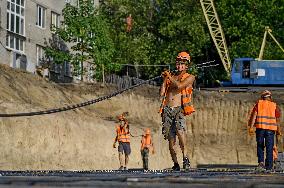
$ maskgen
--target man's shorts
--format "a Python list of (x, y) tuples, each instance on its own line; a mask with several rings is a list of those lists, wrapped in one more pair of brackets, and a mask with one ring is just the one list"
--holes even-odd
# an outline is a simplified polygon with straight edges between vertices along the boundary
[(174, 138), (176, 137), (177, 131), (178, 130), (186, 131), (186, 123), (184, 115), (182, 112), (182, 107), (171, 107), (165, 106), (163, 110), (162, 119), (163, 131), (163, 135), (168, 129), (168, 137), (165, 134), (164, 136), (168, 138)]
[(121, 152), (127, 155), (130, 155), (131, 151), (130, 144), (129, 142), (119, 142), (118, 148), (118, 152)]

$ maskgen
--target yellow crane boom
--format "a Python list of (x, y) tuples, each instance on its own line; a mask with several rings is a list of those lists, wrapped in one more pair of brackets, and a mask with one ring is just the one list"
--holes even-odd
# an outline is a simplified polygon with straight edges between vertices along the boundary
[(262, 42), (261, 49), (259, 55), (258, 60), (262, 60), (263, 59), (263, 55), (266, 42), (267, 34), (267, 32), (279, 47), (282, 51), (283, 53), (284, 51), (284, 50), (280, 43), (279, 43), (273, 35), (272, 32), (272, 30), (267, 26), (266, 28), (265, 26), (265, 30), (264, 37)]
[(219, 55), (221, 59), (223, 65), (228, 75), (229, 77), (231, 73), (231, 61), (229, 56), (225, 38), (221, 25), (218, 15), (215, 8), (213, 0), (200, 0), (200, 1), (202, 8), (210, 33), (210, 34), (217, 49)]

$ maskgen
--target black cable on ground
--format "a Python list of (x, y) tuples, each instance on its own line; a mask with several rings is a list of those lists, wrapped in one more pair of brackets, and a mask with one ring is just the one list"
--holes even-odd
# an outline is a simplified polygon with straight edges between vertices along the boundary
[(155, 80), (161, 77), (162, 76), (158, 76), (148, 80), (142, 81), (143, 82), (137, 84), (113, 93), (109, 95), (101, 97), (84, 102), (72, 105), (59, 108), (52, 109), (34, 112), (29, 112), (15, 113), (1, 114), (0, 112), (0, 117), (16, 117), (31, 116), (42, 115), (56, 113), (70, 110), (83, 107), (86, 106), (97, 103), (104, 100), (111, 98), (122, 93), (126, 91), (134, 88), (147, 83), (151, 81)]

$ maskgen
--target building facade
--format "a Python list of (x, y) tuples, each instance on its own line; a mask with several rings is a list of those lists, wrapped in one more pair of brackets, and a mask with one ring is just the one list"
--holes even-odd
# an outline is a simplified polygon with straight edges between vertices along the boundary
[[(43, 48), (52, 36), (51, 25), (59, 26), (63, 18), (62, 15), (62, 11), (66, 3), (77, 4), (77, 0), (0, 0), (0, 16), (1, 14), (0, 23), (0, 63), (8, 65), (11, 67), (25, 70), (29, 72), (35, 73), (38, 66), (40, 66), (44, 58), (44, 52)], [(71, 76), (70, 67), (67, 61), (65, 66), (63, 64), (64, 74)], [(53, 71), (57, 71), (58, 67), (53, 67)], [(98, 0), (93, 3), (98, 4)]]

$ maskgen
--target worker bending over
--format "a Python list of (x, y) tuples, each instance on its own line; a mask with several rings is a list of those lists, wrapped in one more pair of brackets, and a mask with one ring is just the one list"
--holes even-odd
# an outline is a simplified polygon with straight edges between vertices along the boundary
[(142, 135), (141, 144), (141, 155), (143, 163), (143, 168), (144, 170), (148, 170), (149, 169), (148, 162), (149, 154), (151, 150), (153, 155), (154, 153), (154, 148), (151, 136), (150, 129), (148, 128), (144, 131), (146, 132)]
[[(116, 143), (118, 140), (118, 150), (120, 166), (119, 170), (128, 170), (127, 166), (128, 164), (129, 158), (130, 152), (131, 154), (130, 141), (130, 137), (129, 124), (125, 116), (128, 115), (128, 112), (124, 112), (124, 113), (120, 115), (117, 117), (119, 121), (119, 125), (116, 126), (116, 136), (113, 144), (113, 148), (116, 148)], [(124, 161), (123, 159), (123, 153), (125, 157)]]
[[(272, 101), (272, 96), (270, 91), (266, 90), (261, 94), (261, 99), (257, 101), (253, 108), (249, 121), (249, 132), (251, 136), (254, 132), (253, 125), (256, 129), (256, 136), (257, 148), (258, 166), (257, 170), (272, 170), (273, 166), (273, 155), (274, 139), (275, 131), (277, 135), (281, 135), (280, 126), (280, 110), (276, 103)], [(266, 158), (264, 161), (264, 149), (266, 146)]]
[(169, 149), (174, 165), (172, 169), (179, 172), (180, 168), (174, 147), (176, 143), (176, 135), (178, 138), (180, 147), (182, 151), (183, 157), (183, 168), (186, 169), (190, 168), (190, 163), (189, 159), (187, 155), (186, 147), (186, 125), (185, 116), (189, 115), (195, 111), (193, 107), (191, 98), (192, 94), (192, 86), (194, 82), (195, 78), (193, 75), (186, 73), (190, 62), (190, 55), (186, 52), (180, 52), (176, 58), (176, 73), (172, 75), (169, 71), (165, 71), (162, 73), (163, 79), (163, 83), (160, 89), (160, 95), (163, 97), (161, 106), (160, 111), (162, 118), (162, 133), (165, 139), (169, 141)]

